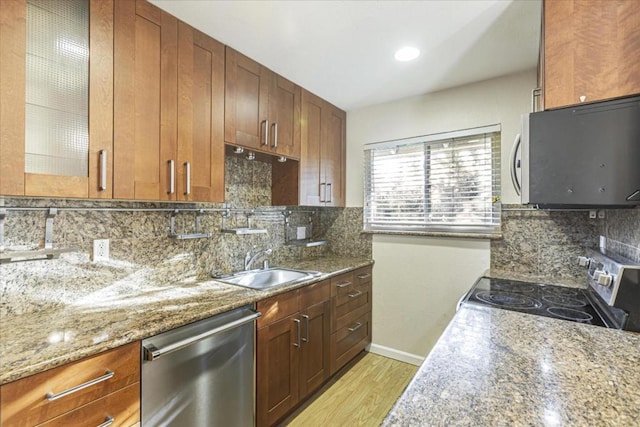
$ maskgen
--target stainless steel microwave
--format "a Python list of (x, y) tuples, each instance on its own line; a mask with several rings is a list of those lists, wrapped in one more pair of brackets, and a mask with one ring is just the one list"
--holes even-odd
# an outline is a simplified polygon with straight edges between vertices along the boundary
[[(517, 190), (519, 185), (522, 204), (536, 205), (541, 208), (573, 208), (632, 207), (640, 204), (640, 96), (527, 114), (522, 117), (522, 134), (512, 153), (512, 177)], [(520, 183), (516, 169), (521, 166)], [(518, 148), (520, 144), (520, 159), (517, 158)]]

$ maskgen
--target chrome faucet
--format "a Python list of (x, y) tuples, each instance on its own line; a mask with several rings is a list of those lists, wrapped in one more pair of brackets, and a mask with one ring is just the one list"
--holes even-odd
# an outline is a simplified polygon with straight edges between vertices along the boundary
[[(274, 251), (270, 248), (268, 248), (258, 252), (253, 255), (251, 254), (251, 250), (248, 251), (245, 256), (244, 263), (244, 270), (246, 271), (250, 269), (252, 264), (255, 260), (257, 258), (262, 255), (269, 255)], [(268, 260), (265, 260), (264, 265), (263, 263), (263, 268), (268, 268)]]

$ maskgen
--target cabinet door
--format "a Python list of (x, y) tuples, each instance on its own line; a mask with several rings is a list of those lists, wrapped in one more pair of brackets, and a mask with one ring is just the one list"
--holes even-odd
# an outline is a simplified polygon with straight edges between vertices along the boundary
[(640, 93), (640, 68), (637, 63), (640, 56), (640, 8), (638, 2), (622, 0), (599, 0), (591, 1), (565, 0), (550, 0), (544, 2), (544, 106), (548, 109), (630, 95)]
[[(33, 41), (47, 54), (27, 56), (27, 0), (9, 0), (0, 2), (0, 194), (57, 197), (111, 197), (112, 124), (113, 56), (112, 44), (113, 34), (113, 3), (109, 1), (91, 0), (89, 4), (89, 47), (92, 60), (89, 64), (88, 88), (74, 87), (80, 94), (88, 92), (89, 123), (77, 130), (78, 109), (83, 100), (68, 99), (76, 94), (67, 90), (60, 82), (82, 83), (83, 77), (77, 76), (78, 58), (89, 53), (78, 52), (74, 59), (60, 66), (68, 66), (65, 77), (59, 79), (60, 69), (31, 76), (31, 85), (37, 90), (27, 91), (27, 63), (42, 61), (45, 56), (50, 62), (43, 66), (34, 65), (34, 69), (39, 70), (57, 66), (60, 55), (56, 48)], [(26, 102), (30, 102), (31, 110), (38, 115), (29, 127), (36, 145), (31, 146), (33, 163), (26, 164), (27, 140), (25, 136)], [(65, 31), (45, 17), (50, 27), (43, 31)], [(78, 141), (84, 140), (88, 128), (88, 146), (78, 149)], [(104, 150), (106, 162), (100, 162), (100, 153)], [(53, 123), (61, 125), (57, 131), (49, 127)], [(55, 108), (50, 108), (50, 102), (62, 102)], [(31, 93), (34, 100), (27, 99), (25, 93)], [(87, 157), (85, 164), (82, 158), (83, 154)], [(47, 14), (45, 7), (41, 13)], [(51, 15), (58, 16), (54, 10)], [(54, 142), (56, 146), (46, 145)]]
[(257, 330), (257, 365), (256, 369), (257, 385), (257, 426), (271, 426), (297, 404), (299, 397), (299, 363), (299, 348), (301, 343), (298, 338), (301, 337), (301, 323), (296, 313), (283, 319)]
[(301, 117), (301, 151), (299, 175), (299, 204), (309, 206), (321, 206), (321, 190), (324, 194), (325, 189), (321, 182), (321, 153), (320, 149), (323, 136), (322, 113), (324, 104), (324, 100), (305, 90), (302, 92)]
[(300, 352), (300, 399), (304, 398), (319, 388), (329, 376), (330, 368), (329, 350), (330, 342), (330, 301), (326, 300), (301, 311), (302, 331), (302, 342)]
[(323, 198), (326, 206), (345, 206), (345, 165), (346, 113), (327, 103), (323, 120), (325, 135), (322, 142), (321, 149), (321, 183), (324, 183), (325, 189), (325, 194)]
[(115, 0), (115, 35), (114, 138), (114, 198), (149, 200), (174, 200), (176, 189), (174, 184), (176, 170), (177, 104), (177, 19), (143, 0)]
[(268, 148), (268, 102), (270, 79), (271, 75), (270, 71), (256, 62), (228, 47), (226, 51), (225, 108), (225, 142), (263, 151)]
[(269, 97), (270, 121), (271, 134), (269, 139), (270, 145), (270, 149), (276, 154), (296, 159), (300, 159), (300, 123), (301, 89), (297, 85), (272, 72), (272, 83)]
[(223, 134), (224, 112), (224, 46), (220, 43), (180, 21), (178, 29), (178, 125), (177, 200), (211, 202), (222, 202), (224, 198), (224, 147)]

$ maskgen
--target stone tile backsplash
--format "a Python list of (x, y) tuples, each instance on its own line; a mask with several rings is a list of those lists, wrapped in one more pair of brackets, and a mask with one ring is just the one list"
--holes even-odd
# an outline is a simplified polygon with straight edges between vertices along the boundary
[(491, 268), (536, 276), (542, 279), (546, 277), (571, 278), (579, 281), (584, 279), (584, 270), (576, 266), (576, 257), (584, 254), (583, 248), (587, 246), (595, 247), (599, 246), (599, 236), (605, 236), (608, 250), (640, 264), (640, 208), (605, 210), (605, 219), (589, 219), (587, 211), (557, 211), (531, 210), (519, 205), (504, 205), (502, 213), (502, 228), (503, 238), (491, 241)]
[[(272, 247), (273, 253), (269, 258), (272, 265), (291, 258), (309, 259), (326, 255), (371, 257), (371, 236), (362, 234), (362, 208), (339, 208), (271, 207), (271, 164), (255, 160), (251, 161), (236, 156), (226, 156), (226, 205), (207, 203), (156, 203), (0, 197), (6, 207), (79, 208), (72, 210), (59, 210), (54, 220), (54, 247), (74, 247), (74, 252), (60, 255), (61, 259), (0, 264), (0, 315), (11, 313), (20, 314), (56, 305), (67, 304), (73, 299), (118, 283), (119, 279), (136, 274), (145, 280), (179, 281), (210, 277), (214, 273), (226, 273), (242, 269), (246, 252)], [(209, 239), (180, 240), (169, 237), (171, 211), (176, 208), (220, 209), (226, 207), (246, 210), (250, 215), (253, 227), (268, 230), (265, 234), (241, 235), (222, 232), (222, 212), (204, 212), (201, 216), (201, 231), (213, 234)], [(43, 246), (46, 210), (9, 210), (5, 222), (5, 246), (14, 249), (32, 249)], [(313, 224), (313, 239), (328, 239), (329, 245), (310, 248), (285, 245), (285, 211), (289, 212), (289, 226)], [(94, 239), (110, 239), (110, 261), (97, 263), (90, 260)], [(176, 214), (176, 233), (189, 233), (194, 231), (195, 211)], [(225, 221), (225, 227), (245, 227), (248, 220), (245, 212), (235, 211)], [(91, 208), (122, 208), (122, 211), (96, 211)], [(168, 209), (162, 212), (142, 211), (151, 208)]]
[(537, 277), (543, 280), (548, 277), (578, 281), (584, 277), (584, 270), (578, 267), (576, 261), (577, 257), (584, 254), (584, 248), (588, 246), (597, 246), (599, 236), (605, 232), (605, 222), (601, 219), (589, 219), (589, 211), (559, 211), (535, 210), (517, 205), (504, 205), (502, 213), (502, 239), (491, 240), (491, 268)]

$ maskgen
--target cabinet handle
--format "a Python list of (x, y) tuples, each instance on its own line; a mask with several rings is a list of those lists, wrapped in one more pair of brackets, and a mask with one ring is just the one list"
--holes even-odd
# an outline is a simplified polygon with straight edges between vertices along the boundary
[(309, 333), (310, 317), (307, 315), (302, 315), (301, 317), (305, 319), (306, 329), (306, 334), (305, 332), (306, 337), (301, 339), (304, 342), (309, 342)]
[(269, 141), (269, 124), (268, 120), (265, 120), (261, 122), (263, 140), (261, 141), (261, 145), (266, 146), (270, 145), (269, 144), (268, 139)]
[(184, 194), (188, 196), (191, 192), (191, 166), (190, 162), (186, 162), (184, 163), (186, 176), (185, 185), (185, 190)]
[(273, 131), (273, 141), (272, 146), (273, 148), (277, 148), (278, 146), (278, 127), (277, 123), (273, 123), (272, 125)]
[(356, 291), (356, 292), (352, 294), (348, 294), (348, 295), (350, 298), (354, 298), (358, 297), (364, 293), (360, 290)]
[(358, 322), (356, 322), (354, 326), (349, 328), (348, 329), (349, 332), (354, 332), (360, 328), (361, 326), (362, 328), (362, 323)]
[(100, 150), (99, 155), (100, 173), (99, 171), (100, 176), (99, 181), (99, 190), (104, 192), (107, 188), (107, 150), (102, 149), (104, 150)]
[(301, 323), (299, 319), (296, 319), (292, 320), (296, 323), (297, 329), (297, 343), (294, 343), (293, 346), (299, 348), (301, 344)]
[(320, 183), (320, 202), (326, 202), (326, 183)]
[(367, 279), (372, 275), (368, 273), (363, 273), (365, 274), (361, 274), (357, 276), (357, 278), (362, 280), (365, 279)]
[(96, 427), (107, 427), (111, 425), (115, 422), (114, 418), (111, 416), (107, 416), (105, 419), (105, 421)]
[(328, 195), (328, 197), (325, 197), (327, 203), (331, 203), (332, 201), (332, 183), (328, 183), (326, 184), (326, 188)]
[(167, 193), (172, 195), (175, 191), (175, 161), (173, 160), (169, 160), (168, 163), (170, 179), (169, 188)]
[(69, 395), (109, 379), (114, 376), (114, 371), (107, 370), (105, 374), (99, 377), (68, 389), (62, 392), (55, 394), (49, 391), (46, 395), (47, 401), (53, 401)]
[(335, 287), (342, 288), (346, 287), (352, 284), (352, 282), (348, 281), (344, 282), (342, 282), (335, 285), (337, 286)]

